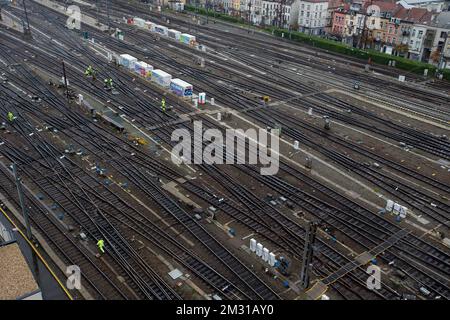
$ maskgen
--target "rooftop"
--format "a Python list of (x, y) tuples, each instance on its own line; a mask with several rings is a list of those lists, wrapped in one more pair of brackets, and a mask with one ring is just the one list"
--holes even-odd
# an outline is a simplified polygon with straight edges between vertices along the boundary
[(445, 12), (440, 12), (435, 18), (433, 21), (432, 25), (436, 27), (441, 28), (450, 29), (450, 11), (443, 11)]
[(402, 0), (411, 5), (418, 4), (434, 3), (445, 2), (445, 0)]
[(431, 12), (427, 11), (427, 9), (421, 8), (414, 8), (408, 9), (401, 6), (398, 7), (400, 7), (394, 15), (395, 16), (392, 17), (402, 19), (400, 20), (409, 22), (418, 23), (423, 23), (431, 20), (432, 15)]
[(396, 10), (397, 6), (398, 5), (394, 2), (378, 1), (371, 1), (373, 2), (368, 2), (366, 3), (366, 7), (371, 6), (377, 6), (381, 9), (380, 10), (381, 13), (386, 12), (393, 12)]

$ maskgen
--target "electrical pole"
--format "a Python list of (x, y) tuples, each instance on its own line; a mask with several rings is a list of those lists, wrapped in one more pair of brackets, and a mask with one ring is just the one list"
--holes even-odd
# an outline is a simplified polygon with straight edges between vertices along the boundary
[(304, 246), (303, 259), (300, 274), (300, 288), (304, 289), (308, 288), (310, 283), (310, 265), (312, 261), (315, 237), (316, 237), (317, 223), (315, 222), (309, 222), (306, 229)]
[(96, 0), (96, 16), (97, 24), (99, 24), (99, 2), (100, 1)]
[(64, 82), (66, 90), (66, 93), (67, 101), (70, 102), (69, 95), (68, 85), (67, 80), (66, 74), (65, 65), (64, 61), (62, 59), (62, 64), (63, 72)]
[(21, 179), (19, 178), (16, 165), (15, 163), (12, 164), (13, 174), (15, 179), (19, 200), (20, 205), (21, 207), (22, 213), (27, 231), (27, 237), (31, 242), (32, 238), (32, 235), (31, 228), (28, 215), (27, 208), (25, 207), (24, 198)]
[(109, 4), (108, 6), (109, 0), (105, 0), (106, 2), (106, 8), (107, 18), (108, 32), (110, 32), (110, 19)]
[(248, 33), (250, 33), (250, 25), (251, 21), (250, 23), (251, 7), (251, 0), (247, 0), (248, 2)]
[(31, 32), (29, 22), (27, 11), (26, 4), (25, 0), (23, 0), (23, 4), (25, 16), (25, 22), (23, 26), (24, 32), (25, 37), (31, 37)]

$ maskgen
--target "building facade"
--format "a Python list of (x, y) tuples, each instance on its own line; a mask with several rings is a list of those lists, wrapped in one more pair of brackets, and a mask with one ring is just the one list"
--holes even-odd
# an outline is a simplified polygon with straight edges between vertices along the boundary
[(309, 34), (314, 35), (324, 35), (326, 30), (327, 23), (328, 5), (328, 0), (299, 0), (299, 6), (298, 25), (299, 31)]
[(341, 41), (350, 46), (361, 48), (370, 48), (389, 54), (440, 65), (449, 66), (447, 62), (450, 58), (449, 40), (450, 26), (450, 11), (447, 11), (449, 1), (439, 0), (375, 0), (243, 0), (214, 0), (220, 4), (220, 10), (229, 14), (239, 16), (256, 25), (275, 26), (298, 31), (317, 36), (326, 36), (334, 40)]

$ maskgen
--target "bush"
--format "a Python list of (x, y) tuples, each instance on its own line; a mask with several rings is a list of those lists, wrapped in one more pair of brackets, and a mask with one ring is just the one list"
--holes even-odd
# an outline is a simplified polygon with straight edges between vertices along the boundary
[(185, 5), (184, 8), (186, 11), (195, 12), (202, 15), (213, 17), (229, 22), (234, 23), (245, 23), (244, 19), (237, 17), (230, 16), (226, 14), (220, 13), (215, 12), (211, 10), (207, 10), (204, 8), (197, 8), (193, 6), (189, 5)]
[[(298, 42), (302, 42), (320, 48), (347, 55), (353, 56), (367, 61), (370, 58), (375, 63), (387, 65), (390, 60), (395, 60), (397, 68), (416, 73), (423, 74), (424, 69), (429, 69), (429, 73), (436, 71), (436, 67), (430, 64), (414, 61), (404, 58), (386, 54), (373, 50), (363, 50), (351, 47), (341, 43), (315, 36), (309, 35), (299, 32), (293, 31), (291, 34), (291, 39)], [(288, 30), (276, 28), (267, 28), (266, 30), (281, 38), (283, 32), (286, 38), (289, 34)], [(450, 72), (446, 72), (447, 78)]]
[(443, 71), (443, 79), (450, 81), (450, 70), (447, 69)]
[[(286, 38), (291, 34), (290, 39), (295, 41), (304, 43), (323, 49), (351, 56), (368, 61), (369, 57), (375, 63), (386, 65), (392, 60), (396, 61), (396, 68), (419, 74), (423, 74), (424, 69), (429, 69), (429, 74), (433, 74), (436, 70), (436, 67), (430, 64), (411, 60), (405, 58), (386, 54), (373, 50), (362, 50), (348, 46), (342, 43), (295, 31), (288, 32), (288, 30), (275, 27), (267, 27), (262, 29), (264, 31), (275, 35), (281, 37), (283, 32)], [(216, 18), (229, 22), (241, 24), (245, 23), (245, 19), (230, 16), (226, 14), (216, 13)], [(203, 15), (214, 16), (214, 12), (201, 8), (196, 8), (190, 5), (185, 5), (185, 11), (197, 12)], [(443, 70), (445, 80), (450, 80), (450, 70)]]

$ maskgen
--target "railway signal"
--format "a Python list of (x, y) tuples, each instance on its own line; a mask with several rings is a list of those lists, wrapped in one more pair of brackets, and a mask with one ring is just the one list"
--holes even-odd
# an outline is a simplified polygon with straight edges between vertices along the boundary
[(330, 130), (330, 122), (331, 124), (329, 117), (325, 116), (324, 117), (324, 129), (326, 130)]
[(310, 157), (306, 157), (306, 162), (305, 166), (307, 169), (311, 169), (312, 167), (312, 159)]

